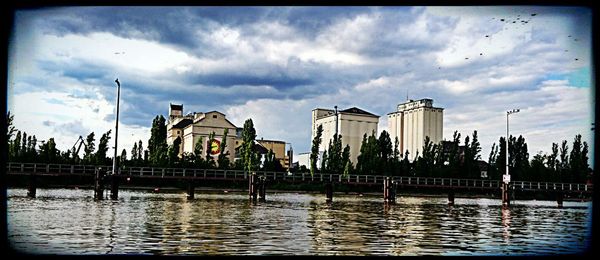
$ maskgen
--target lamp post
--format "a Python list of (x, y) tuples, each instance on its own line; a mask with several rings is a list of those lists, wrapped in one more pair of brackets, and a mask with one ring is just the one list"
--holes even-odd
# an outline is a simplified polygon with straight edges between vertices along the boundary
[(508, 206), (510, 202), (509, 203), (508, 190), (508, 186), (510, 182), (509, 165), (509, 150), (508, 152), (509, 144), (509, 115), (514, 114), (520, 112), (520, 109), (512, 109), (514, 110), (507, 111), (507, 124), (506, 145), (505, 153), (506, 167), (506, 171), (504, 176), (503, 174), (503, 182), (502, 186), (503, 192), (502, 199), (503, 197), (503, 204), (504, 206)]
[(115, 138), (114, 153), (113, 162), (112, 175), (115, 175), (116, 173), (116, 165), (117, 151), (118, 131), (119, 110), (120, 90), (120, 83), (117, 78), (115, 81), (118, 87), (117, 100), (116, 105), (117, 103), (116, 110), (116, 114), (115, 133)]
[(115, 133), (115, 142), (114, 151), (113, 164), (111, 177), (112, 181), (111, 190), (111, 199), (116, 200), (118, 197), (118, 180), (116, 174), (116, 167), (117, 149), (118, 151), (117, 145), (118, 137), (119, 111), (120, 89), (120, 83), (117, 78), (115, 81), (118, 87), (117, 98), (116, 114)]

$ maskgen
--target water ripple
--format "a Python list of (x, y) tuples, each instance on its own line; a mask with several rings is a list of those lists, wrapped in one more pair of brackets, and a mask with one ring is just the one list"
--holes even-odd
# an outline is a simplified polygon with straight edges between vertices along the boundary
[(326, 203), (323, 194), (269, 193), (266, 202), (251, 203), (245, 194), (196, 194), (196, 200), (187, 200), (184, 192), (158, 193), (122, 190), (118, 201), (93, 201), (91, 190), (39, 189), (37, 199), (27, 198), (25, 189), (9, 189), (7, 203), (8, 239), (13, 249), (31, 253), (70, 254), (150, 254), (173, 255), (422, 255), (545, 255), (577, 253), (587, 249), (590, 239), (591, 203), (565, 202), (564, 208), (558, 209), (552, 201), (515, 201), (510, 209), (503, 209), (497, 199), (455, 199), (455, 206), (448, 206), (446, 198), (399, 197), (396, 205), (385, 205), (379, 196), (336, 195), (333, 203)]

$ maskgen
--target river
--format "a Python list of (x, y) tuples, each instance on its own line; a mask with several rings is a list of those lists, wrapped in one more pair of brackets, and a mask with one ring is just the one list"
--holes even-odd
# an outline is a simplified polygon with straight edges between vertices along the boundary
[(471, 199), (455, 198), (455, 206), (447, 206), (447, 198), (398, 196), (396, 205), (385, 205), (381, 196), (335, 195), (331, 204), (326, 203), (325, 194), (283, 193), (267, 193), (267, 202), (252, 203), (244, 193), (204, 193), (197, 191), (193, 200), (187, 200), (185, 192), (157, 193), (135, 190), (119, 190), (119, 201), (94, 201), (92, 189), (38, 189), (36, 198), (28, 198), (26, 189), (9, 188), (7, 192), (7, 223), (9, 245), (18, 252), (38, 254), (134, 254), (187, 255), (547, 255), (580, 253), (589, 249), (591, 238), (591, 216), (592, 202), (564, 202), (564, 208), (557, 208), (555, 201), (512, 201), (511, 208), (503, 209), (498, 199)]

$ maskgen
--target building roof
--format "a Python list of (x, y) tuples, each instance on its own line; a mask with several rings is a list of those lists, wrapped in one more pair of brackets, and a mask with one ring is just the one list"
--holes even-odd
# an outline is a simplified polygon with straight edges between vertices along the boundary
[[(256, 152), (260, 154), (267, 154), (269, 150), (255, 140), (255, 141), (253, 144), (252, 149)], [(243, 148), (242, 147), (241, 145), (235, 148), (236, 152), (242, 152), (239, 150)]]
[(257, 140), (255, 141), (262, 142), (270, 142), (277, 143), (281, 143), (285, 144), (285, 141), (272, 140), (264, 139), (259, 139), (261, 140)]
[(177, 124), (173, 125), (173, 128), (184, 128), (189, 125), (192, 124), (192, 119), (187, 118), (183, 118), (185, 119), (180, 120)]
[(181, 110), (182, 112), (183, 108), (183, 104), (179, 105), (175, 104), (171, 104), (170, 102), (170, 106), (171, 110)]
[(353, 107), (344, 110), (338, 111), (344, 113), (349, 113), (365, 115), (377, 117), (380, 117), (376, 115), (366, 111), (358, 108), (357, 107)]

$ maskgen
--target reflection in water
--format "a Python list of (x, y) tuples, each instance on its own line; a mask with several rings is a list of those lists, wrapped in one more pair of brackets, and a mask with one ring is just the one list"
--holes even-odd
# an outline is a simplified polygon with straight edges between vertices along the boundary
[(27, 198), (25, 189), (9, 189), (7, 203), (8, 239), (13, 249), (33, 253), (83, 254), (155, 254), (174, 255), (189, 254), (234, 255), (270, 254), (283, 255), (454, 255), (554, 254), (576, 253), (586, 249), (590, 239), (591, 203), (566, 202), (563, 209), (557, 209), (552, 201), (520, 201), (509, 208), (502, 208), (500, 201), (491, 199), (456, 199), (454, 206), (448, 206), (445, 198), (399, 197), (396, 204), (384, 204), (380, 196), (337, 195), (332, 203), (327, 203), (324, 195), (284, 193), (269, 194), (268, 202), (251, 203), (245, 194), (197, 194), (196, 199), (188, 200), (185, 193), (151, 193), (123, 190), (118, 201), (94, 201), (89, 190), (40, 189), (36, 199)]
[(507, 243), (509, 242), (510, 234), (510, 208), (508, 207), (502, 207), (502, 218), (503, 234), (504, 242)]

